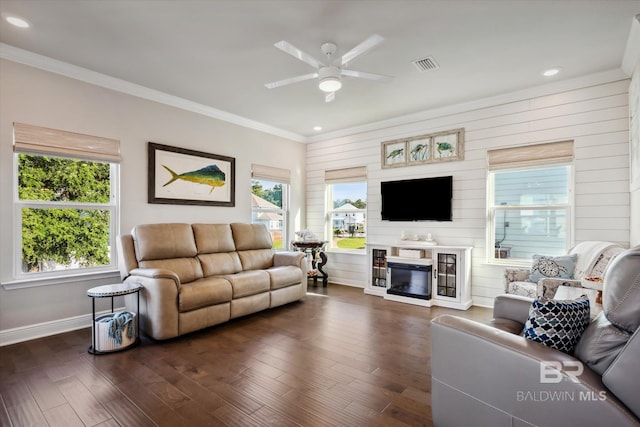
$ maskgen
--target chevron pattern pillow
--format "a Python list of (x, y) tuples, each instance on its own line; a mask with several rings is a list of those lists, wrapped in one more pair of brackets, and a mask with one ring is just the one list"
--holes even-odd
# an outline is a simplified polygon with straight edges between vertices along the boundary
[(539, 297), (534, 300), (529, 310), (529, 315), (524, 327), (524, 336), (529, 339), (564, 352), (568, 354), (572, 354), (582, 334), (590, 322), (590, 310), (589, 299), (585, 294), (575, 300), (555, 300), (544, 297)]

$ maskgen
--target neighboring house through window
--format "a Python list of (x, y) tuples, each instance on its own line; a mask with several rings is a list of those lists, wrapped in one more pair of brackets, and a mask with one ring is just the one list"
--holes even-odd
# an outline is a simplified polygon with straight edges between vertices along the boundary
[(252, 167), (252, 192), (251, 196), (252, 216), (252, 223), (262, 223), (267, 227), (271, 235), (275, 249), (287, 249), (289, 240), (288, 231), (288, 214), (290, 175), (290, 171), (285, 169), (278, 168), (254, 164)]
[(365, 249), (366, 235), (366, 218), (367, 198), (366, 167), (355, 167), (343, 169), (329, 170), (325, 172), (325, 182), (327, 186), (328, 202), (329, 202), (327, 220), (327, 235), (331, 236), (329, 245), (329, 249), (341, 250), (360, 251)]
[(120, 160), (119, 141), (23, 124), (14, 123), (15, 179), (14, 205), (17, 224), (15, 233), (17, 245), (14, 276), (18, 278), (53, 277), (86, 272), (97, 272), (116, 269), (115, 237), (118, 232), (118, 164)]
[(572, 176), (573, 140), (554, 143), (543, 144), (494, 150), (488, 151), (488, 166), (489, 170), (488, 183), (488, 257), (490, 262), (516, 264), (530, 264), (533, 254), (554, 255), (566, 254), (572, 241), (573, 205)]

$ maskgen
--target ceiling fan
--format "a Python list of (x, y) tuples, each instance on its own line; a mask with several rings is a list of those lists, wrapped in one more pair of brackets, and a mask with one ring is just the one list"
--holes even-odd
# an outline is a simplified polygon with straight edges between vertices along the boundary
[(337, 49), (336, 44), (328, 42), (321, 44), (321, 51), (326, 57), (326, 61), (320, 61), (286, 41), (279, 41), (273, 45), (286, 53), (314, 67), (317, 71), (312, 73), (289, 78), (265, 84), (267, 88), (271, 89), (298, 82), (318, 78), (318, 88), (326, 93), (325, 102), (332, 102), (335, 98), (335, 94), (342, 86), (342, 76), (366, 79), (381, 82), (390, 82), (394, 77), (383, 75), (346, 69), (353, 60), (377, 46), (385, 39), (381, 36), (374, 34), (347, 52), (339, 58), (333, 59)]

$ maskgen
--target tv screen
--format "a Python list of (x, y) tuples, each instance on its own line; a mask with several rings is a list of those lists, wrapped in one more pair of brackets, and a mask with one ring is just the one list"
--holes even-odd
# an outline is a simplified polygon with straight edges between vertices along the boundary
[(382, 220), (395, 221), (452, 221), (452, 176), (437, 177), (381, 182), (382, 212)]

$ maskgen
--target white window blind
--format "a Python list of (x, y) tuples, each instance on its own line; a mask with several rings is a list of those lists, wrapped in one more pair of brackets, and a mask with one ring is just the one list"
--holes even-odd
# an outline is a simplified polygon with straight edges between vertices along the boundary
[(290, 174), (291, 176), (290, 170), (281, 168), (256, 164), (252, 164), (252, 178), (257, 179), (261, 179), (269, 181), (290, 184), (291, 179)]
[(14, 152), (19, 153), (57, 156), (64, 157), (80, 158), (90, 160), (117, 163), (121, 161), (120, 148), (120, 142), (116, 140), (53, 129), (21, 123), (14, 123)]
[(329, 184), (334, 183), (358, 181), (365, 181), (367, 176), (366, 173), (366, 166), (361, 166), (359, 167), (345, 168), (341, 169), (327, 170), (325, 172), (325, 182)]
[(550, 143), (523, 146), (492, 150), (487, 151), (488, 170), (499, 170), (509, 168), (526, 168), (538, 166), (548, 166), (554, 164), (571, 162), (574, 156), (573, 141), (563, 141)]

